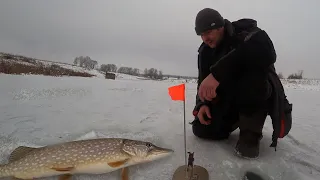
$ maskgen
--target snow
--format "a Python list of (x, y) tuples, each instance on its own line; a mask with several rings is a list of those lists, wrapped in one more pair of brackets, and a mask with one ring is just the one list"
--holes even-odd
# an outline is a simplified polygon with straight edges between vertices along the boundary
[(316, 79), (299, 79), (295, 80), (287, 79), (283, 79), (281, 80), (283, 84), (286, 88), (294, 89), (307, 90), (309, 90), (320, 91), (320, 85), (319, 87), (320, 81), (320, 80)]
[[(174, 149), (175, 153), (167, 158), (145, 164), (130, 167), (130, 180), (170, 180), (176, 168), (184, 164), (183, 123), (183, 106), (182, 102), (170, 100), (167, 87), (183, 82), (184, 80), (170, 80), (161, 81), (143, 80), (133, 76), (118, 74), (116, 80), (105, 79), (101, 76), (92, 78), (74, 77), (55, 77), (36, 75), (14, 75), (0, 74), (0, 163), (5, 163), (11, 151), (19, 145), (25, 145), (37, 147), (60, 142), (101, 137), (122, 137), (150, 141), (158, 145)], [(320, 142), (318, 136), (320, 132), (320, 122), (319, 81), (315, 81), (292, 82), (284, 81), (285, 88), (288, 98), (293, 104), (293, 126), (289, 136), (280, 140), (276, 152), (270, 147), (272, 128), (269, 117), (264, 128), (264, 137), (261, 143), (261, 157), (256, 160), (245, 160), (234, 156), (233, 151), (239, 131), (234, 132), (227, 141), (219, 142), (212, 142), (198, 139), (192, 133), (191, 126), (187, 123), (187, 150), (195, 153), (195, 164), (205, 167), (210, 172), (210, 179), (221, 180), (229, 180), (238, 179), (242, 171), (248, 167), (254, 167), (266, 173), (274, 180), (313, 180), (320, 179)], [(188, 123), (193, 120), (192, 113), (196, 91), (196, 81), (187, 82), (186, 118)], [(77, 179), (104, 179), (113, 180), (120, 179), (118, 170), (111, 173), (99, 175), (76, 175)]]

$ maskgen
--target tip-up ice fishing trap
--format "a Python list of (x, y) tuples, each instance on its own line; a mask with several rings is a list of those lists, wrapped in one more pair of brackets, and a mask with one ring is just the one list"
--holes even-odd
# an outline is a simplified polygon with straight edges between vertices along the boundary
[[(185, 106), (185, 84), (179, 84), (181, 85), (172, 86), (168, 88), (171, 99), (177, 101), (183, 101), (183, 107), (184, 137), (185, 161), (185, 165), (183, 165), (177, 168), (174, 173), (173, 176), (172, 180), (209, 180), (209, 174), (207, 170), (204, 167), (197, 165), (194, 164), (194, 152), (188, 152), (187, 154), (186, 141), (186, 129)], [(188, 153), (188, 157), (187, 159), (187, 155)]]

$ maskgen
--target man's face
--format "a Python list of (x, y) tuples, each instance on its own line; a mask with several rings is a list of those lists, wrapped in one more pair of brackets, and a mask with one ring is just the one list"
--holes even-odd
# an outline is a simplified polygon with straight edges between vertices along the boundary
[(218, 45), (222, 38), (223, 34), (223, 28), (218, 28), (220, 29), (215, 29), (209, 30), (201, 34), (201, 37), (204, 43), (208, 45), (209, 47), (214, 48)]

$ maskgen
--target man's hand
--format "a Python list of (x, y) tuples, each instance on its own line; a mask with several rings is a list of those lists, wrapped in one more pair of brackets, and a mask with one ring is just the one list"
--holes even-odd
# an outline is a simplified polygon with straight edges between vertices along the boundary
[(201, 124), (208, 125), (211, 123), (211, 120), (205, 120), (204, 115), (208, 115), (206, 116), (211, 119), (211, 116), (209, 107), (205, 105), (202, 105), (200, 108), (198, 113), (197, 116), (198, 117)]
[(209, 101), (213, 101), (211, 100), (216, 97), (216, 89), (219, 85), (219, 82), (214, 78), (212, 74), (209, 74), (201, 83), (199, 87), (199, 91), (198, 92), (200, 100), (204, 102), (205, 100)]

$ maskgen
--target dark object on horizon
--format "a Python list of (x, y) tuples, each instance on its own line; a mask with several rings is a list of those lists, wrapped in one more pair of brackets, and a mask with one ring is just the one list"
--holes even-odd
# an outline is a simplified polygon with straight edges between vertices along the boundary
[(113, 73), (106, 72), (105, 77), (107, 79), (111, 79), (115, 80), (115, 74)]

